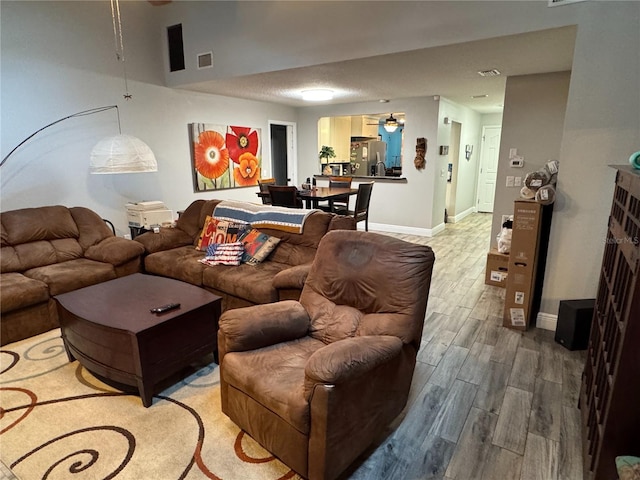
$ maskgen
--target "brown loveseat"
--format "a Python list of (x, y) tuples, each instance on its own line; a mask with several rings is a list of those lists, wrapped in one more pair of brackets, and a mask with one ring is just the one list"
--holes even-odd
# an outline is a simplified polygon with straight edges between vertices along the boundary
[(198, 261), (206, 255), (195, 248), (207, 216), (211, 216), (219, 200), (196, 200), (180, 215), (175, 228), (161, 228), (159, 233), (149, 232), (134, 238), (145, 246), (147, 253), (144, 263), (146, 272), (180, 280), (205, 288), (223, 299), (223, 310), (252, 305), (269, 303), (282, 299), (298, 299), (321, 238), (329, 231), (339, 229), (355, 230), (354, 218), (318, 211), (313, 213), (306, 219), (302, 235), (273, 229), (258, 229), (263, 233), (280, 238), (280, 242), (268, 258), (258, 265), (227, 266), (223, 265), (206, 266)]
[(406, 405), (422, 332), (434, 260), (432, 248), (373, 233), (336, 231), (329, 233), (322, 239), (299, 301), (285, 301), (228, 311), (221, 316), (218, 338), (222, 410), (241, 428), (295, 471), (311, 480), (331, 480), (339, 476), (387, 427)]
[(140, 271), (144, 249), (139, 243), (115, 236), (109, 227), (95, 212), (83, 207), (46, 206), (4, 212), (0, 214), (1, 242), (0, 262), (1, 268), (0, 279), (1, 325), (0, 340), (2, 345), (23, 339), (49, 330), (59, 326), (57, 312), (53, 296)]

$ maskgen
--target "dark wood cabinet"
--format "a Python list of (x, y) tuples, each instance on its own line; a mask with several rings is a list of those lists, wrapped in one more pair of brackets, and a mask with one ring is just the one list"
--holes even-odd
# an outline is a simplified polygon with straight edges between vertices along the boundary
[(616, 479), (615, 457), (622, 455), (640, 456), (640, 280), (640, 173), (627, 166), (616, 166), (617, 171), (615, 188), (608, 228), (604, 244), (604, 253), (581, 391), (580, 404), (582, 419), (584, 474), (585, 480)]

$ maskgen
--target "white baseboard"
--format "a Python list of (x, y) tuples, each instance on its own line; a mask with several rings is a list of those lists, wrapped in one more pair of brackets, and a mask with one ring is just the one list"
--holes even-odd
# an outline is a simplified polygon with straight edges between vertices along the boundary
[[(445, 229), (444, 223), (431, 229), (386, 224), (374, 223), (369, 223), (369, 231), (375, 231), (386, 232), (431, 237)], [(358, 225), (358, 229), (364, 229), (364, 225), (361, 221)]]
[(477, 211), (476, 207), (470, 207), (470, 208), (452, 217), (448, 217), (447, 220), (450, 223), (455, 223), (459, 222), (469, 215), (476, 212)]
[(555, 331), (557, 326), (557, 315), (539, 312), (537, 316), (536, 323), (536, 327), (547, 330)]

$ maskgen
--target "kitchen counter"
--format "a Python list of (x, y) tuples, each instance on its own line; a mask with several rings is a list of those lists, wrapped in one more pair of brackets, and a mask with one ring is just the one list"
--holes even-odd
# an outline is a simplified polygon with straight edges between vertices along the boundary
[[(365, 176), (343, 175), (343, 176), (352, 178), (352, 182), (356, 182), (369, 181), (395, 183), (407, 183), (406, 177), (401, 176), (397, 177), (393, 176)], [(341, 176), (329, 175), (314, 175), (313, 178), (317, 180), (325, 180), (328, 182), (330, 178), (338, 178)]]

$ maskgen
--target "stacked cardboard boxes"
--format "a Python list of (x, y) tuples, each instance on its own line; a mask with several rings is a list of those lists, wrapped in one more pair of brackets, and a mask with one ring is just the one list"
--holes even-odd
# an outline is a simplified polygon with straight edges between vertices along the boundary
[(509, 254), (501, 253), (493, 247), (487, 255), (487, 261), (485, 277), (485, 284), (504, 288), (506, 287), (508, 272)]
[(520, 330), (526, 330), (538, 312), (543, 283), (549, 232), (551, 221), (552, 206), (544, 206), (534, 201), (528, 200), (516, 200), (514, 204), (514, 213), (511, 249), (509, 259), (505, 298), (505, 305), (503, 319), (503, 326)]

